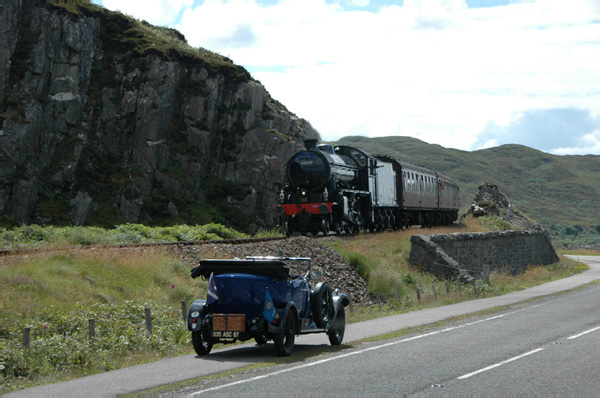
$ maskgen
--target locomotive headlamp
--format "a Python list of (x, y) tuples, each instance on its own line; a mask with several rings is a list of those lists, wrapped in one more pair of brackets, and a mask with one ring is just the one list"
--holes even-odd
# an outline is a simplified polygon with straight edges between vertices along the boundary
[(328, 201), (328, 192), (327, 188), (325, 188), (323, 193), (323, 197), (324, 201)]
[(280, 192), (279, 199), (280, 199), (280, 203), (282, 203), (283, 205), (285, 197), (284, 191), (283, 188)]

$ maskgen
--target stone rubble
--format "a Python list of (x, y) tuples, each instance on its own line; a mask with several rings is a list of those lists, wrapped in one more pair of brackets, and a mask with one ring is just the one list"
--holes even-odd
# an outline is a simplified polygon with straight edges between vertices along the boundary
[(273, 256), (296, 257), (308, 257), (312, 259), (311, 265), (312, 270), (322, 270), (322, 278), (316, 281), (326, 281), (333, 290), (337, 289), (341, 292), (349, 295), (355, 304), (367, 304), (370, 300), (367, 291), (367, 283), (356, 270), (348, 266), (339, 254), (322, 242), (332, 238), (318, 239), (303, 237), (296, 237), (288, 239), (244, 244), (216, 244), (197, 246), (178, 246), (178, 256), (192, 267), (196, 265), (203, 257), (202, 253), (209, 252), (215, 258), (243, 258), (247, 256)]

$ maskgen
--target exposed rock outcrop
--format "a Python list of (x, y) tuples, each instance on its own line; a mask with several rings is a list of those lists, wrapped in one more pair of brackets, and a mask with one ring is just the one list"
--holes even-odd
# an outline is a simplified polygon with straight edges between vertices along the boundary
[(157, 222), (177, 218), (182, 222), (201, 223), (226, 213), (240, 226), (269, 226), (275, 216), (273, 207), (282, 181), (284, 163), (306, 138), (317, 138), (318, 134), (308, 123), (288, 111), (243, 69), (226, 58), (202, 49), (191, 49), (180, 33), (170, 29), (153, 27), (94, 5), (24, 7), (21, 0), (6, 0), (0, 11), (0, 217), (11, 218), (18, 223), (41, 222), (110, 224), (120, 222)]
[(478, 191), (468, 212), (463, 217), (470, 215), (477, 217), (489, 215), (499, 217), (503, 219), (509, 224), (520, 229), (542, 231), (541, 226), (518, 211), (510, 202), (506, 196), (500, 191), (496, 185), (485, 183), (479, 186)]

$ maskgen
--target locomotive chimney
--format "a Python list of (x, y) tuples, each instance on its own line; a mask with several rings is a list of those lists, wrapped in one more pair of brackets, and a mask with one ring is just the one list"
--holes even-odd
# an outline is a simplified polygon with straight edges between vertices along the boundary
[(304, 142), (307, 150), (317, 150), (317, 144), (318, 140), (316, 139), (305, 139)]

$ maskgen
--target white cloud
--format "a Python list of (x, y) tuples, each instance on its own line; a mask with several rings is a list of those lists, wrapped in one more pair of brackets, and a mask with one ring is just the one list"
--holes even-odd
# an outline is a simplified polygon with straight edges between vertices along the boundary
[[(600, 3), (596, 0), (547, 0), (516, 2), (507, 6), (469, 9), (464, 0), (405, 0), (403, 7), (393, 4), (372, 8), (367, 0), (350, 0), (333, 3), (322, 0), (282, 0), (264, 5), (256, 0), (205, 0), (201, 5), (191, 5), (191, 0), (173, 2), (155, 1), (123, 1), (117, 4), (135, 15), (137, 7), (172, 18), (183, 10), (182, 18), (176, 26), (192, 45), (204, 47), (227, 56), (250, 70), (266, 87), (272, 95), (301, 117), (308, 119), (328, 141), (352, 134), (371, 136), (408, 135), (445, 146), (468, 150), (503, 141), (501, 136), (486, 137), (490, 126), (497, 126), (495, 132), (519, 141), (522, 137), (509, 135), (510, 130), (502, 127), (513, 126), (518, 115), (533, 111), (574, 108), (587, 112), (600, 108)], [(525, 132), (531, 136), (543, 136), (543, 131), (532, 128)]]
[(559, 155), (591, 154), (600, 155), (600, 129), (585, 135), (580, 138), (575, 146), (571, 147), (563, 147), (554, 149), (548, 152)]

